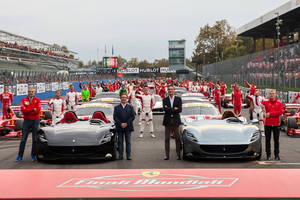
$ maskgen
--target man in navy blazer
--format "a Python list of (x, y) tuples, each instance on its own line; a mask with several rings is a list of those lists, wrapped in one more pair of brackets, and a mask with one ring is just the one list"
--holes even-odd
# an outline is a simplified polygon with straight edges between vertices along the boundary
[(113, 117), (115, 122), (116, 130), (116, 131), (118, 135), (118, 139), (119, 159), (121, 160), (123, 159), (124, 145), (123, 146), (124, 141), (124, 137), (125, 135), (126, 149), (126, 154), (127, 160), (131, 160), (131, 132), (134, 131), (133, 122), (135, 118), (135, 113), (133, 108), (131, 105), (127, 104), (127, 97), (128, 99), (127, 93), (121, 93), (120, 97), (121, 101), (120, 105), (115, 106), (114, 111)]

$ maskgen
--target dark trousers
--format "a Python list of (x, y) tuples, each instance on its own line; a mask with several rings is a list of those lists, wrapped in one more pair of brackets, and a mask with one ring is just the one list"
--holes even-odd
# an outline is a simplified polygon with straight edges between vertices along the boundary
[(279, 128), (278, 126), (265, 126), (265, 140), (266, 138), (265, 145), (267, 157), (271, 155), (271, 132), (273, 131), (274, 148), (274, 155), (277, 156), (279, 155), (279, 137), (280, 133)]
[(129, 158), (131, 157), (131, 132), (128, 132), (124, 131), (122, 132), (118, 132), (118, 146), (119, 154), (120, 158), (123, 158), (124, 148), (124, 138), (125, 136), (126, 150), (126, 157)]
[(171, 130), (174, 130), (175, 141), (176, 145), (176, 152), (178, 157), (180, 156), (181, 146), (181, 140), (179, 132), (179, 126), (173, 125), (174, 124), (170, 124), (166, 126), (165, 127), (165, 153), (166, 157), (169, 157), (170, 149), (170, 140)]
[(39, 128), (40, 120), (24, 120), (23, 122), (22, 133), (22, 137), (19, 148), (19, 152), (18, 155), (22, 157), (23, 157), (24, 151), (26, 144), (27, 139), (29, 134), (29, 131), (32, 130), (32, 144), (31, 155), (34, 156), (36, 155), (36, 150), (37, 136), (37, 132)]

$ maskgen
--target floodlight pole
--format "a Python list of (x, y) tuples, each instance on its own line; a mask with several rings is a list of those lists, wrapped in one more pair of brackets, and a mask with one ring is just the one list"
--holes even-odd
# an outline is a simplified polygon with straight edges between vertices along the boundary
[[(280, 67), (279, 49), (280, 47), (280, 25), (282, 25), (282, 20), (280, 20), (279, 15), (279, 13), (277, 12), (274, 14), (277, 15), (276, 23), (275, 23), (277, 34), (277, 63)], [(275, 84), (276, 82), (274, 77), (275, 73), (275, 66), (274, 64), (273, 71), (273, 82), (275, 88), (276, 86)]]

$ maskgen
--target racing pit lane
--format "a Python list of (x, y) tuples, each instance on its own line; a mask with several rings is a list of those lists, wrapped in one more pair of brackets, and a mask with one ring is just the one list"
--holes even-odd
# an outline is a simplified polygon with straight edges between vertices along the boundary
[[(300, 168), (300, 152), (299, 147), (300, 137), (288, 137), (285, 132), (281, 132), (280, 139), (280, 152), (281, 162), (275, 162), (273, 153), (271, 161), (266, 161), (266, 157), (264, 147), (264, 136), (262, 141), (263, 153), (261, 161), (241, 160), (210, 160), (206, 159), (186, 161), (176, 159), (175, 146), (174, 140), (171, 140), (171, 151), (170, 160), (164, 161), (164, 128), (162, 125), (162, 120), (163, 116), (159, 115), (154, 115), (154, 130), (157, 137), (152, 139), (146, 128), (143, 138), (139, 138), (138, 116), (136, 117), (135, 124), (135, 132), (132, 133), (132, 161), (125, 160), (107, 161), (67, 161), (63, 162), (59, 161), (51, 162), (31, 162), (30, 158), (31, 144), (31, 135), (29, 135), (23, 159), (23, 161), (16, 163), (15, 159), (17, 156), (20, 140), (6, 140), (0, 141), (0, 160), (2, 161), (0, 164), (0, 169), (147, 169), (151, 168), (156, 169), (165, 169), (178, 168), (182, 169), (189, 168), (254, 168)], [(243, 114), (248, 117), (248, 110), (243, 110)], [(272, 143), (272, 150), (273, 148), (273, 141)]]
[(0, 177), (3, 183), (0, 189), (1, 198), (6, 199), (25, 199), (32, 198), (36, 199), (68, 198), (74, 199), (89, 198), (151, 198), (155, 199), (170, 198), (248, 198), (300, 198), (300, 192), (297, 187), (300, 183), (300, 169), (294, 169), (199, 169), (125, 169), (123, 170), (0, 170)]

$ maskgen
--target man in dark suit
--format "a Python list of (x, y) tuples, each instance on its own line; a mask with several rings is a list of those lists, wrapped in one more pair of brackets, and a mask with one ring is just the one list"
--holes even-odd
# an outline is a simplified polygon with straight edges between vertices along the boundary
[(128, 97), (126, 93), (122, 93), (120, 96), (121, 102), (119, 105), (115, 106), (114, 111), (113, 117), (115, 122), (117, 134), (118, 134), (118, 139), (119, 159), (121, 160), (123, 159), (124, 145), (123, 146), (124, 141), (124, 137), (125, 135), (126, 149), (126, 154), (127, 160), (131, 160), (131, 132), (134, 131), (133, 122), (135, 118), (135, 113), (133, 108), (131, 105), (127, 104), (127, 99)]
[(177, 159), (179, 160), (181, 159), (180, 155), (181, 147), (181, 140), (179, 132), (179, 127), (181, 123), (180, 114), (182, 111), (182, 101), (180, 97), (175, 96), (175, 90), (174, 86), (170, 85), (169, 84), (168, 89), (169, 96), (163, 99), (163, 108), (165, 112), (163, 122), (164, 127), (165, 125), (165, 158), (163, 159), (167, 160), (169, 159), (170, 145), (170, 137), (171, 131), (173, 128), (175, 137), (176, 147)]

